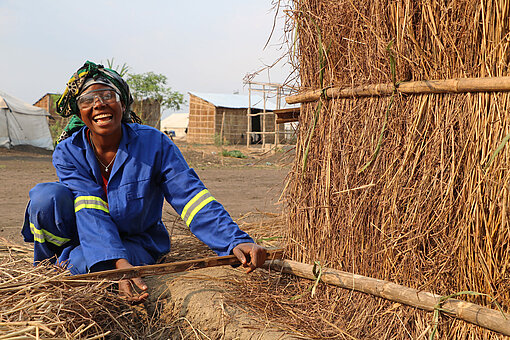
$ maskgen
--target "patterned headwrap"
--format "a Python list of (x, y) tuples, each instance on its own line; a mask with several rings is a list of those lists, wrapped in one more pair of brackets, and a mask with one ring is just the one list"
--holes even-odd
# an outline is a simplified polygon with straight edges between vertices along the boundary
[(75, 72), (68, 82), (65, 90), (63, 94), (58, 100), (56, 104), (56, 110), (59, 115), (63, 117), (67, 117), (72, 116), (58, 140), (57, 143), (67, 138), (84, 126), (83, 122), (80, 118), (80, 112), (77, 103), (77, 98), (86, 88), (95, 83), (107, 84), (119, 93), (121, 100), (125, 107), (123, 115), (122, 121), (128, 123), (141, 123), (140, 119), (135, 113), (131, 111), (131, 105), (133, 101), (128, 85), (120, 75), (116, 71), (94, 63), (87, 61), (84, 65)]

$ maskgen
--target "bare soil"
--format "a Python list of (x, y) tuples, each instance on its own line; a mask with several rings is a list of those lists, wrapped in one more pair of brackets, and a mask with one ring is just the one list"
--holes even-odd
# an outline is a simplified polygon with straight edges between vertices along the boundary
[[(240, 149), (248, 158), (240, 158), (224, 157), (220, 154), (223, 148), (214, 146), (190, 145), (182, 142), (177, 143), (187, 161), (196, 171), (209, 190), (218, 201), (224, 205), (227, 210), (235, 220), (250, 212), (268, 212), (275, 213), (279, 211), (280, 205), (276, 204), (281, 193), (288, 170), (285, 162), (289, 159), (289, 153), (280, 152), (276, 154), (246, 151), (246, 148)], [(0, 148), (0, 235), (11, 241), (22, 242), (20, 231), (23, 222), (25, 208), (29, 198), (29, 190), (38, 183), (58, 181), (51, 160), (51, 152), (31, 147), (17, 147), (13, 149)], [(164, 217), (175, 216), (173, 210), (167, 203), (164, 208)]]

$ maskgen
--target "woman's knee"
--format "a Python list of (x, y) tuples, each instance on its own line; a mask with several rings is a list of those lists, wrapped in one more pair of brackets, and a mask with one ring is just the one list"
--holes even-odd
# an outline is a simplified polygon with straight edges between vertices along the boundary
[(29, 194), (30, 198), (30, 205), (31, 209), (48, 211), (49, 209), (53, 210), (57, 206), (61, 209), (74, 211), (74, 200), (72, 192), (67, 187), (60, 183), (55, 182), (53, 183), (40, 183), (30, 190)]

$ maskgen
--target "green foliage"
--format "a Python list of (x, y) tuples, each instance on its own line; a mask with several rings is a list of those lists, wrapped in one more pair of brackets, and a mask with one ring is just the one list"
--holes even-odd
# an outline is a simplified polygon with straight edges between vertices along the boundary
[(214, 142), (215, 146), (226, 146), (230, 145), (230, 142), (224, 138), (219, 134), (215, 134), (214, 137)]
[(247, 158), (241, 151), (237, 150), (228, 151), (226, 150), (222, 150), (222, 156), (226, 157), (243, 158)]
[(49, 127), (52, 139), (54, 144), (57, 140), (61, 134), (68, 122), (68, 119), (64, 118), (60, 118), (62, 119), (56, 119), (55, 123), (54, 124), (50, 124)]
[(111, 59), (107, 59), (107, 68), (109, 68), (116, 71), (122, 77), (127, 74), (127, 73), (129, 69), (129, 67), (125, 62), (122, 66), (121, 65), (119, 70), (119, 65), (117, 65), (115, 66), (114, 62), (114, 58), (112, 57)]
[(153, 72), (148, 72), (141, 74), (128, 74), (126, 80), (130, 87), (133, 97), (138, 101), (146, 99), (152, 99), (159, 102), (162, 108), (175, 109), (180, 109), (180, 106), (185, 103), (183, 94), (176, 91), (172, 91), (171, 88), (166, 86), (167, 81), (167, 77), (161, 74), (157, 74)]
[(62, 95), (60, 94), (49, 94), (50, 98), (50, 108), (51, 112), (56, 112), (56, 103), (60, 97)]

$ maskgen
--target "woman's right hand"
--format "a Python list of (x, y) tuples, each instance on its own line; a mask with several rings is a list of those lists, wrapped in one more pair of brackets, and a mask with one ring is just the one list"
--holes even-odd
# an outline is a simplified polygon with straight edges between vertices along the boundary
[[(140, 303), (144, 301), (148, 297), (149, 293), (147, 292), (148, 288), (144, 281), (139, 277), (134, 278), (119, 280), (119, 295), (124, 298), (128, 301), (132, 303)], [(117, 259), (115, 262), (116, 269), (124, 269), (134, 267), (125, 259)], [(141, 292), (139, 294), (133, 289), (135, 285)]]

